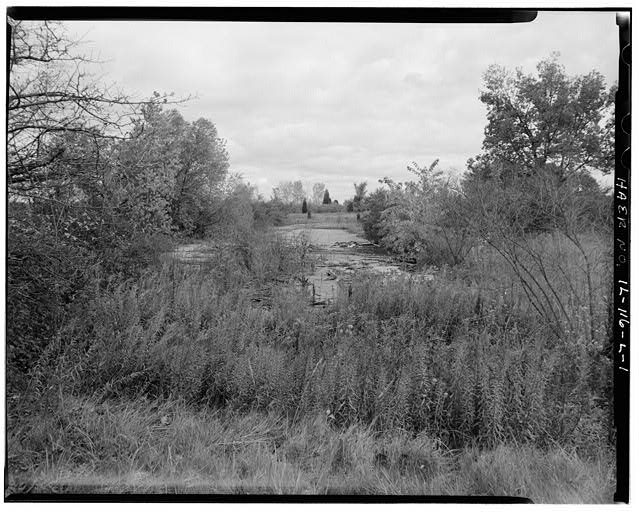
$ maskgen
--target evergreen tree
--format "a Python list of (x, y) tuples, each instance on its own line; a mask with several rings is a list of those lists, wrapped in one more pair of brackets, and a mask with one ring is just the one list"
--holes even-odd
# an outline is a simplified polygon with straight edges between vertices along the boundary
[(332, 201), (330, 197), (329, 192), (327, 189), (325, 189), (324, 194), (323, 200), (323, 204), (331, 204)]
[(307, 213), (308, 211), (307, 203), (306, 199), (304, 199), (302, 205), (302, 213)]

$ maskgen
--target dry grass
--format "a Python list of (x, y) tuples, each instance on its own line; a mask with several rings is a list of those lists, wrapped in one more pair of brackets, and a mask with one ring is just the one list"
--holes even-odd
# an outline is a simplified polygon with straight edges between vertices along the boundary
[(61, 395), (52, 410), (37, 412), (29, 423), (11, 431), (8, 439), (9, 455), (9, 481), (5, 495), (17, 492), (164, 493), (385, 494), (522, 496), (537, 502), (562, 503), (611, 503), (613, 488), (612, 462), (604, 455), (589, 463), (560, 449), (543, 451), (532, 448), (504, 445), (483, 451), (472, 448), (456, 452), (447, 451), (435, 438), (398, 431), (381, 434), (361, 426), (335, 430), (326, 415), (306, 416), (294, 423), (272, 414), (195, 410), (178, 401), (112, 401), (103, 403)]

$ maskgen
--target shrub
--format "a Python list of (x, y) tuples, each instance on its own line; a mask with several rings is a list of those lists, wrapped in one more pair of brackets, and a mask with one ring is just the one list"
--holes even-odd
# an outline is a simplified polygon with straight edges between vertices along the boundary
[(91, 280), (93, 268), (97, 263), (96, 258), (89, 252), (58, 241), (53, 237), (44, 235), (16, 223), (11, 223), (7, 250), (7, 378), (10, 388), (26, 375), (57, 331), (68, 319), (77, 300), (82, 297), (84, 287)]
[(283, 204), (275, 201), (263, 202), (265, 201), (253, 201), (252, 205), (254, 224), (258, 230), (270, 226), (277, 226), (282, 224), (287, 214), (287, 210)]
[(314, 207), (314, 211), (317, 213), (335, 213), (344, 211), (344, 207), (339, 204), (333, 203), (321, 204)]
[(384, 234), (384, 228), (381, 224), (382, 217), (382, 213), (389, 205), (387, 192), (380, 188), (368, 196), (364, 202), (364, 209), (367, 211), (361, 215), (364, 231), (366, 238), (375, 243), (380, 243)]

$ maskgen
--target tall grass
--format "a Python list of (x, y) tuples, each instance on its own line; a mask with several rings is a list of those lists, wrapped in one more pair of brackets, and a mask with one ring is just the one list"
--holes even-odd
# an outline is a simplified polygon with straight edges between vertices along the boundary
[(560, 343), (541, 325), (500, 299), (479, 303), (477, 291), (453, 280), (423, 282), (409, 277), (383, 282), (383, 278), (363, 275), (354, 283), (350, 298), (346, 293), (328, 310), (310, 309), (305, 292), (283, 284), (271, 286), (269, 300), (256, 302), (255, 291), (247, 284), (224, 290), (207, 271), (191, 272), (165, 268), (134, 282), (120, 283), (98, 293), (88, 305), (84, 316), (64, 328), (42, 359), (34, 380), (44, 387), (54, 382), (73, 394), (94, 395), (100, 398), (171, 398), (241, 410), (266, 410), (292, 417), (309, 412), (329, 411), (331, 421), (342, 428), (361, 423), (381, 431), (400, 428), (412, 432), (427, 432), (453, 448), (473, 444), (491, 447), (506, 441), (529, 442), (547, 447), (550, 443), (576, 444), (583, 450), (602, 445), (607, 431), (606, 414), (597, 407), (608, 377), (597, 370), (603, 367), (602, 353), (572, 342)]
[(451, 451), (425, 434), (412, 435), (401, 430), (378, 435), (370, 427), (355, 425), (343, 430), (335, 429), (326, 415), (306, 415), (292, 422), (272, 413), (244, 413), (190, 407), (180, 400), (116, 400), (100, 403), (90, 398), (62, 395), (55, 407), (45, 412), (32, 412), (29, 421), (11, 429), (7, 440), (9, 477), (6, 492), (147, 493), (220, 493), (379, 494), (506, 495), (527, 497), (535, 502), (599, 503), (610, 501), (614, 477), (607, 457), (587, 461), (568, 451), (558, 448), (542, 451), (527, 446), (503, 445), (491, 450)]
[[(310, 262), (304, 243), (258, 238), (249, 242), (219, 245), (220, 256), (197, 268), (170, 264), (148, 270), (139, 278), (95, 287), (82, 313), (59, 331), (32, 372), (29, 394), (10, 402), (8, 412), (10, 474), (22, 476), (45, 489), (63, 485), (65, 471), (87, 471), (89, 488), (99, 476), (110, 472), (114, 487), (132, 479), (135, 489), (157, 490), (161, 482), (174, 482), (179, 491), (215, 478), (215, 492), (264, 488), (272, 492), (491, 493), (521, 493), (547, 501), (572, 500), (602, 501), (596, 482), (610, 482), (605, 359), (602, 351), (569, 337), (561, 341), (513, 295), (472, 285), (468, 273), (443, 270), (431, 280), (411, 275), (393, 277), (359, 274), (328, 308), (312, 308), (306, 291), (291, 284)], [(562, 470), (573, 474), (568, 494), (562, 495)], [(203, 447), (212, 442), (221, 451), (217, 456)], [(217, 469), (204, 463), (215, 459), (223, 460)], [(317, 434), (326, 445), (322, 447), (310, 440)]]

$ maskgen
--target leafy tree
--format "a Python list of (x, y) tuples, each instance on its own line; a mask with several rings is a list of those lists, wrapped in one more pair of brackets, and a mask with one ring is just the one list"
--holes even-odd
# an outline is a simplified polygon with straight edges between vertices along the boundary
[[(558, 61), (558, 54), (537, 65), (537, 76), (525, 75), (520, 69), (513, 73), (496, 66), (491, 66), (485, 74), (485, 89), (479, 98), (488, 106), (488, 119), (482, 153), (468, 162), (468, 171), (463, 184), (469, 194), (478, 189), (476, 183), (491, 183), (490, 188), (518, 188), (517, 194), (507, 193), (506, 197), (518, 198), (518, 204), (513, 207), (511, 222), (515, 222), (529, 234), (554, 229), (557, 211), (551, 206), (553, 194), (566, 183), (574, 187), (573, 192), (584, 197), (588, 194), (595, 195), (591, 204), (600, 204), (602, 192), (592, 177), (593, 172), (609, 173), (613, 165), (613, 104), (615, 87), (607, 91), (603, 76), (595, 71), (583, 76), (569, 77)], [(589, 214), (596, 219), (599, 214), (597, 208)], [(541, 175), (548, 190), (541, 190)]]
[(474, 240), (465, 217), (463, 197), (452, 185), (450, 181), (444, 179), (442, 171), (437, 169), (438, 159), (429, 166), (423, 167), (414, 162), (408, 167), (409, 171), (417, 177), (416, 181), (397, 183), (387, 177), (379, 181), (387, 187), (380, 188), (365, 198), (363, 208), (367, 211), (361, 216), (366, 237), (377, 243), (381, 243), (387, 250), (424, 264), (460, 264), (470, 251)]
[(366, 195), (367, 183), (366, 181), (358, 184), (354, 183), (355, 194), (353, 200), (353, 210), (360, 211), (361, 207)]
[[(229, 167), (228, 155), (225, 141), (218, 136), (217, 127), (211, 122), (203, 117), (190, 124), (180, 123), (183, 129), (178, 139), (179, 147), (179, 165), (175, 178), (175, 185), (171, 211), (173, 223), (179, 228), (187, 232), (201, 231), (206, 223), (210, 222), (208, 215), (211, 208), (210, 203), (220, 185), (226, 177)], [(174, 110), (170, 115), (174, 117), (182, 117)]]
[(315, 183), (313, 186), (313, 191), (312, 195), (313, 199), (313, 203), (318, 206), (322, 202), (325, 190), (325, 184), (321, 183)]
[[(10, 70), (8, 116), (8, 187), (10, 202), (27, 202), (38, 218), (21, 216), (14, 219), (14, 232), (26, 222), (47, 223), (48, 227), (40, 231), (45, 236), (52, 236), (56, 242), (95, 249), (117, 246), (131, 240), (129, 226), (146, 226), (141, 232), (149, 232), (152, 224), (166, 231), (171, 224), (164, 209), (172, 195), (170, 183), (176, 173), (175, 160), (164, 144), (147, 145), (147, 150), (134, 155), (131, 139), (140, 137), (145, 118), (158, 117), (161, 104), (167, 103), (169, 97), (156, 93), (148, 101), (133, 101), (113, 87), (105, 87), (91, 77), (90, 70), (91, 61), (79, 53), (79, 42), (69, 39), (61, 22), (10, 22)], [(145, 199), (134, 212), (131, 208), (134, 196)], [(162, 156), (152, 165), (149, 159), (158, 155)]]
[(328, 190), (325, 190), (324, 192), (324, 196), (322, 202), (322, 204), (331, 204), (332, 202)]
[(234, 174), (228, 177), (219, 193), (212, 216), (214, 220), (210, 225), (210, 231), (216, 238), (227, 237), (235, 240), (245, 245), (254, 226), (255, 214), (252, 204), (257, 201), (258, 196), (256, 187), (244, 182), (239, 174)]
[(354, 211), (354, 204), (353, 200), (345, 200), (344, 204), (346, 208), (346, 211), (349, 212), (349, 213)]
[(610, 202), (593, 177), (594, 172), (610, 173), (613, 160), (613, 133), (612, 112), (614, 89), (607, 91), (603, 77), (595, 71), (583, 76), (569, 77), (555, 56), (538, 64), (536, 77), (518, 70), (514, 73), (492, 66), (485, 75), (485, 88), (480, 97), (489, 109), (482, 154), (469, 161), (463, 189), (469, 227), (508, 262), (516, 282), (527, 296), (529, 302), (560, 340), (568, 335), (592, 341), (601, 336), (597, 327), (606, 323), (603, 302), (597, 299), (603, 295), (603, 284), (600, 277), (608, 272), (601, 248), (610, 235), (608, 222), (603, 222), (603, 214)]
[(442, 171), (436, 168), (439, 162), (437, 158), (429, 167), (422, 167), (414, 162), (406, 169), (417, 177), (417, 181), (408, 181), (404, 183), (396, 183), (387, 178), (381, 181), (389, 187), (389, 205), (380, 215), (379, 228), (383, 245), (393, 252), (409, 257), (419, 259), (424, 263), (440, 264), (445, 262), (455, 264), (460, 262), (463, 256), (458, 244), (446, 245), (455, 239), (454, 228), (448, 220), (445, 224), (445, 199), (450, 200), (452, 196), (448, 182), (444, 180)]
[(119, 212), (131, 220), (131, 237), (141, 233), (170, 232), (172, 228), (171, 205), (174, 200), (176, 176), (181, 165), (179, 140), (185, 124), (181, 116), (163, 112), (160, 106), (153, 105), (143, 108), (142, 117), (135, 124), (132, 138), (118, 145), (112, 173), (112, 189), (121, 196), (121, 200), (117, 206)]
[(272, 201), (278, 202), (284, 204), (290, 204), (290, 192), (287, 188), (287, 183), (281, 181), (278, 186), (272, 188), (272, 194), (272, 198), (271, 196)]
[(289, 181), (285, 182), (280, 182), (278, 186), (273, 189), (273, 199), (289, 205), (301, 203), (306, 197), (306, 193), (303, 186), (302, 182), (298, 180), (294, 182)]
[(122, 142), (130, 139), (145, 106), (167, 102), (168, 98), (157, 93), (148, 101), (134, 101), (113, 87), (107, 87), (92, 78), (90, 71), (91, 61), (79, 52), (79, 42), (68, 37), (63, 24), (55, 22), (30, 22), (9, 20), (7, 132), (7, 180), (8, 202), (7, 301), (8, 363), (10, 368), (26, 371), (81, 297), (83, 288), (92, 276), (114, 259), (114, 251), (132, 243), (127, 231), (135, 219), (121, 208), (126, 197), (116, 171)]
[(307, 194), (303, 186), (301, 181), (297, 181), (293, 182), (293, 187), (292, 191), (293, 197), (294, 202), (298, 203), (305, 199)]
[(119, 212), (131, 220), (133, 233), (171, 232), (176, 229), (187, 235), (203, 236), (206, 227), (214, 221), (213, 214), (228, 168), (228, 157), (222, 140), (218, 138), (215, 126), (208, 120), (200, 119), (193, 123), (186, 122), (176, 110), (165, 111), (158, 105), (150, 105), (142, 108), (142, 118), (136, 121), (130, 139), (116, 144), (111, 168), (110, 193), (121, 195), (116, 204)]
[(9, 193), (14, 197), (23, 193), (32, 196), (44, 190), (53, 181), (68, 180), (68, 176), (60, 175), (63, 168), (51, 166), (64, 156), (67, 149), (64, 138), (72, 133), (85, 135), (97, 145), (105, 139), (115, 140), (127, 138), (140, 112), (140, 107), (148, 104), (167, 102), (167, 97), (156, 93), (149, 101), (133, 101), (121, 92), (92, 80), (87, 68), (92, 64), (88, 58), (78, 53), (79, 42), (69, 38), (63, 25), (58, 22), (10, 21), (9, 77), (7, 144), (8, 173), (7, 178)]
[(485, 89), (479, 98), (487, 107), (488, 123), (486, 127), (482, 154), (468, 162), (472, 175), (484, 178), (494, 175), (504, 181), (532, 175), (539, 169), (548, 168), (561, 180), (581, 172), (596, 170), (607, 173), (613, 169), (613, 117), (614, 89), (606, 90), (604, 77), (595, 71), (583, 76), (569, 77), (564, 68), (558, 61), (558, 54), (553, 54), (550, 58), (539, 63), (536, 75), (528, 75), (519, 69), (512, 73), (499, 66), (491, 66), (484, 75)]
[(388, 191), (382, 188), (378, 188), (375, 192), (366, 197), (364, 208), (368, 211), (362, 216), (363, 228), (366, 238), (377, 244), (380, 243), (384, 235), (383, 226), (380, 224), (384, 210), (389, 206), (389, 195)]
[(235, 219), (242, 225), (247, 215), (252, 223), (251, 203), (243, 202), (246, 194), (226, 191), (228, 160), (225, 145), (212, 122), (202, 119), (188, 124), (176, 110), (163, 111), (162, 105), (176, 102), (156, 92), (149, 100), (132, 100), (114, 87), (105, 86), (90, 75), (91, 61), (79, 53), (79, 42), (68, 38), (63, 24), (54, 22), (9, 22), (9, 79), (7, 133), (7, 173), (9, 238), (7, 259), (8, 277), (7, 318), (9, 367), (27, 370), (43, 347), (75, 306), (80, 308), (86, 284), (97, 276), (119, 274), (131, 277), (168, 246), (161, 241), (176, 229), (188, 234), (202, 235), (209, 224), (220, 220), (221, 203), (230, 211), (234, 199), (246, 205)]

